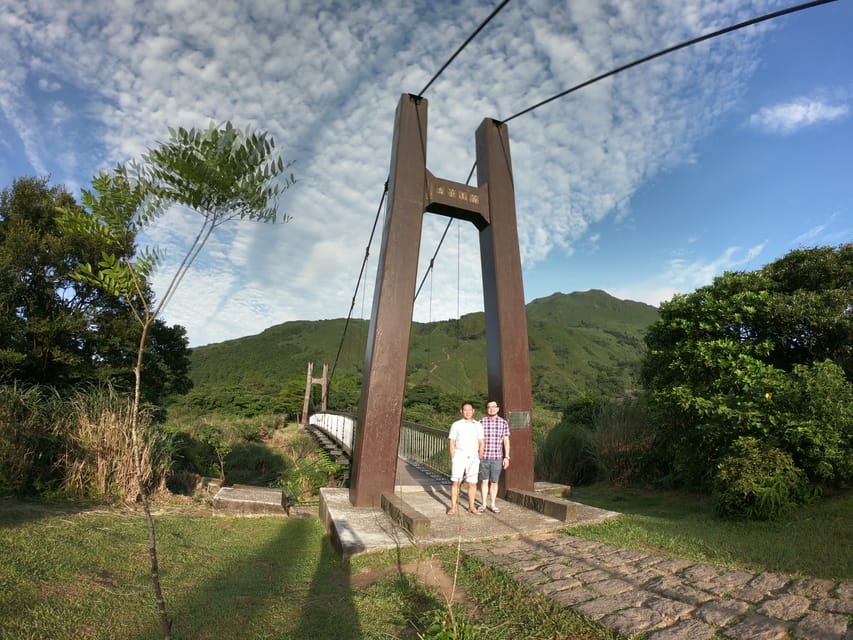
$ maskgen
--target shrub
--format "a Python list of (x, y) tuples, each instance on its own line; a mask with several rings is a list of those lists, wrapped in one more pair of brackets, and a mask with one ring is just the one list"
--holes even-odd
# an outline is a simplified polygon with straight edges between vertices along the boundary
[(229, 484), (248, 484), (262, 486), (274, 485), (280, 476), (288, 467), (288, 462), (285, 457), (263, 445), (249, 442), (250, 443), (234, 443), (224, 461), (224, 471), (225, 481)]
[(601, 474), (592, 432), (588, 427), (562, 422), (549, 432), (537, 454), (535, 462), (537, 477), (553, 482), (575, 485), (589, 484), (597, 480)]
[(736, 440), (729, 453), (718, 466), (715, 479), (714, 496), (715, 510), (720, 517), (760, 520), (773, 520), (783, 515), (792, 507), (807, 500), (810, 488), (804, 472), (795, 465), (791, 456), (778, 448), (762, 444), (754, 437), (741, 437)]
[(319, 450), (314, 450), (308, 455), (300, 455), (293, 460), (293, 465), (286, 470), (280, 479), (279, 483), (285, 495), (293, 502), (300, 502), (310, 500), (318, 494), (320, 488), (327, 486), (337, 486), (337, 481), (336, 477), (343, 467), (334, 463), (326, 452)]
[(596, 449), (598, 463), (608, 480), (615, 485), (626, 486), (640, 481), (646, 463), (654, 451), (656, 441), (655, 434), (647, 419), (640, 400), (636, 399), (620, 399), (610, 401), (602, 406), (595, 420), (596, 429), (593, 438), (593, 443)]

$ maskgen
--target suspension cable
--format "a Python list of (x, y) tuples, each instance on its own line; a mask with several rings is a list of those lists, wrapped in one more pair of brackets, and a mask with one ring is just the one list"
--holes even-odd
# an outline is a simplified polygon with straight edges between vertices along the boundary
[(342, 334), (341, 338), (328, 383), (330, 385), (343, 347), (344, 341), (356, 301), (359, 288), (368, 260), (372, 243), (385, 198), (388, 192), (389, 183), (386, 179), (383, 192), (376, 214), (368, 242), (365, 250), (365, 254), (357, 281), (355, 290)]
[(469, 37), (463, 43), (444, 64), (417, 95), (420, 99), (431, 85), (445, 70), (462, 51), (497, 14), (498, 14), (510, 0), (503, 0)]
[[(430, 260), (429, 265), (418, 287), (414, 297), (414, 301), (417, 301), (418, 296), (427, 278), (433, 270), (435, 260), (441, 248), (451, 226), (456, 219), (450, 217), (441, 238), (431, 259)], [(473, 175), (476, 165), (476, 161), (470, 171), (465, 184), (468, 185)]]
[(501, 121), (502, 123), (506, 123), (567, 95), (587, 86), (631, 68), (686, 47), (750, 26), (779, 17), (832, 2), (837, 0), (817, 0), (805, 3), (770, 13), (718, 30), (683, 42), (638, 59), (609, 71), (570, 88), (533, 105)]
[[(816, 0), (760, 16), (692, 39), (643, 57), (634, 61), (597, 76), (529, 107), (501, 121), (504, 124), (549, 103), (594, 83), (646, 62), (691, 45), (762, 22), (817, 6), (837, 1), (838, 0)], [(429, 272), (433, 269), (434, 262), (443, 243), (448, 230), (453, 221), (451, 218), (434, 253), (427, 270), (415, 296), (415, 301)], [(466, 182), (468, 185), (476, 167), (476, 161)]]

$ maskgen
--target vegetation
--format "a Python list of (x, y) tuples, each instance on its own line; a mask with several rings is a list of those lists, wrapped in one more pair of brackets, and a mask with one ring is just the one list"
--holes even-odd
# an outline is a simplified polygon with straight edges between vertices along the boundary
[[(662, 305), (660, 319), (650, 329), (646, 339), (649, 349), (644, 368), (650, 411), (656, 432), (654, 470), (668, 485), (724, 493), (740, 493), (743, 487), (725, 485), (744, 480), (730, 470), (759, 474), (747, 481), (760, 493), (772, 490), (766, 499), (783, 503), (811, 495), (799, 489), (796, 469), (802, 471), (812, 487), (840, 487), (853, 481), (853, 245), (794, 251), (756, 272), (723, 274), (710, 285), (688, 295), (680, 295)], [(744, 438), (751, 438), (791, 458), (793, 467), (776, 454), (776, 471), (748, 463), (756, 455), (744, 452)], [(758, 505), (746, 500), (741, 510), (754, 510)]]
[[(119, 392), (129, 392), (133, 387), (133, 369), (139, 333), (129, 301), (113, 292), (76, 280), (74, 274), (82, 264), (98, 262), (105, 252), (126, 260), (134, 254), (135, 229), (131, 229), (118, 241), (99, 236), (82, 236), (65, 232), (61, 222), (66, 215), (85, 215), (84, 211), (62, 187), (48, 185), (47, 179), (21, 178), (0, 193), (0, 381), (28, 386), (45, 385), (61, 390), (88, 385), (110, 384)], [(184, 328), (155, 321), (150, 328), (150, 339), (145, 346), (141, 373), (144, 384), (144, 401), (160, 403), (167, 395), (183, 393), (190, 389), (187, 340)], [(145, 296), (151, 294), (143, 284)]]
[(592, 486), (573, 489), (573, 499), (582, 503), (624, 513), (622, 517), (602, 524), (569, 529), (566, 533), (634, 549), (719, 565), (756, 571), (768, 571), (838, 581), (853, 581), (853, 555), (845, 551), (853, 547), (853, 491), (845, 490), (826, 495), (819, 501), (793, 508), (784, 519), (758, 521), (721, 519), (716, 517), (714, 500), (708, 496), (669, 491), (632, 488), (619, 490), (602, 482)]
[[(209, 511), (172, 503), (159, 504), (164, 513), (158, 517), (161, 550), (165, 561), (161, 579), (175, 615), (174, 638), (282, 638), (329, 639), (442, 637), (428, 630), (448, 611), (443, 595), (417, 580), (404, 569), (410, 563), (438, 561), (451, 564), (455, 558), (455, 548), (411, 549), (357, 557), (350, 563), (340, 562), (317, 518), (210, 518)], [(0, 570), (0, 627), (8, 640), (38, 637), (58, 640), (84, 637), (96, 639), (159, 637), (155, 608), (146, 604), (146, 579), (137, 569), (144, 553), (144, 537), (132, 512), (92, 510), (83, 505), (23, 505), (5, 500), (0, 506), (0, 544), (6, 551)], [(459, 588), (467, 594), (466, 606), (457, 605), (458, 618), (481, 638), (565, 638), (569, 640), (614, 640), (613, 634), (571, 612), (561, 608), (473, 560), (460, 565)]]
[[(645, 351), (642, 338), (645, 331), (657, 318), (657, 310), (649, 305), (616, 299), (599, 290), (582, 293), (558, 294), (532, 302), (527, 306), (533, 393), (538, 407), (560, 411), (571, 401), (589, 394), (617, 397), (638, 389), (639, 368)], [(204, 414), (217, 413), (246, 416), (285, 411), (292, 416), (294, 407), (300, 412), (307, 362), (334, 364), (346, 320), (334, 320), (290, 322), (268, 328), (260, 334), (193, 349), (191, 375), (195, 387), (188, 395), (173, 399), (171, 406)], [(407, 379), (406, 419), (428, 422), (429, 414), (455, 415), (463, 398), (484, 399), (487, 393), (484, 314), (474, 313), (456, 320), (413, 324)], [(358, 404), (367, 328), (367, 321), (352, 320), (331, 383), (329, 405), (336, 410), (353, 411)]]
[[(140, 330), (135, 361), (133, 393), (127, 415), (132, 464), (148, 529), (152, 581), (165, 639), (170, 638), (170, 623), (160, 585), (155, 529), (149, 506), (149, 495), (143, 476), (143, 447), (139, 425), (142, 396), (142, 371), (149, 335), (161, 312), (175, 292), (216, 227), (232, 219), (275, 221), (277, 217), (277, 195), (293, 181), (275, 182), (284, 169), (283, 161), (273, 155), (274, 145), (265, 133), (241, 132), (228, 123), (221, 127), (213, 124), (206, 130), (170, 130), (171, 139), (144, 154), (142, 166), (118, 167), (110, 173), (102, 173), (93, 180), (94, 192), (83, 191), (84, 210), (76, 207), (65, 210), (59, 224), (64, 236), (84, 244), (98, 242), (104, 247), (98, 262), (80, 262), (70, 274), (75, 286), (92, 287), (126, 303)], [(167, 208), (177, 205), (200, 215), (201, 225), (159, 302), (153, 302), (148, 280), (159, 262), (158, 251), (138, 250), (133, 242), (138, 230), (155, 222)], [(222, 463), (224, 457), (219, 446), (213, 445)]]

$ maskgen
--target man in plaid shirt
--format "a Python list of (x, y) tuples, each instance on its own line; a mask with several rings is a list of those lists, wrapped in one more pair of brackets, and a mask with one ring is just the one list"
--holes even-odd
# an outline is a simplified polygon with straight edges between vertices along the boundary
[[(486, 405), (487, 416), (479, 420), (484, 430), (485, 442), (484, 455), (480, 462), (479, 473), (479, 478), (481, 485), (482, 503), (478, 510), (483, 511), (488, 507), (490, 511), (497, 513), (501, 512), (496, 504), (500, 473), (509, 466), (510, 454), (510, 433), (509, 426), (506, 420), (498, 415), (500, 405), (494, 400), (489, 400)], [(490, 499), (490, 505), (487, 505), (487, 494)]]

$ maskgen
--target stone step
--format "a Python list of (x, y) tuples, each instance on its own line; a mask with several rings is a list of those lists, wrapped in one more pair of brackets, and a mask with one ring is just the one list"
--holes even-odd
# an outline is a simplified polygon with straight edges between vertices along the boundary
[(215, 514), (241, 516), (267, 516), (271, 515), (288, 516), (287, 500), (282, 490), (266, 487), (256, 487), (245, 485), (236, 485), (231, 487), (221, 487), (214, 497), (213, 508)]

